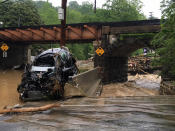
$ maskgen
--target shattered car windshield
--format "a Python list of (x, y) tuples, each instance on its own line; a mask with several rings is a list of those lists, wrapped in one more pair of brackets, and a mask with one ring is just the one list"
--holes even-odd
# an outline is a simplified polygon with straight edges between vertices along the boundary
[(45, 54), (36, 58), (33, 65), (35, 66), (48, 67), (53, 67), (55, 64), (54, 58), (53, 58), (54, 56), (53, 52), (52, 54), (50, 53), (47, 54)]
[(46, 51), (45, 51), (36, 57), (36, 58), (33, 64), (34, 66), (47, 67), (51, 67), (55, 66), (55, 62), (54, 57), (56, 54), (59, 54), (61, 57), (63, 61), (65, 61), (69, 59), (69, 55), (67, 51), (63, 49), (57, 48), (53, 48), (55, 49), (50, 49)]

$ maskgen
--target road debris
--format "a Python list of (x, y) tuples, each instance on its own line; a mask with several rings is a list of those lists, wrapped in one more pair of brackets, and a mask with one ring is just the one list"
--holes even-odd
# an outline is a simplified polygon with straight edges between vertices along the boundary
[(130, 57), (128, 61), (128, 71), (131, 72), (137, 72), (135, 73), (141, 72), (147, 74), (149, 74), (147, 71), (151, 70), (153, 67), (151, 65), (151, 57), (140, 56), (136, 56), (134, 57)]
[(20, 108), (9, 108), (1, 110), (0, 109), (0, 114), (13, 113), (17, 113), (32, 112), (45, 111), (51, 109), (51, 108), (60, 107), (60, 104), (59, 103), (55, 103), (53, 104), (49, 104), (44, 106), (38, 107), (34, 107)]

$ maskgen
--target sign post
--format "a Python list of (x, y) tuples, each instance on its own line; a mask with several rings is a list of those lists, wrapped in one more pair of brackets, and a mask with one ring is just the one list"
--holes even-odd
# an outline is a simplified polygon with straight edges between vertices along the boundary
[(0, 47), (3, 52), (3, 58), (6, 58), (7, 56), (7, 50), (9, 49), (8, 45), (4, 43), (4, 45), (3, 43), (1, 47)]
[(61, 21), (61, 37), (60, 44), (61, 48), (63, 46), (65, 46), (66, 42), (66, 10), (67, 0), (62, 0), (62, 7), (58, 9), (58, 17)]

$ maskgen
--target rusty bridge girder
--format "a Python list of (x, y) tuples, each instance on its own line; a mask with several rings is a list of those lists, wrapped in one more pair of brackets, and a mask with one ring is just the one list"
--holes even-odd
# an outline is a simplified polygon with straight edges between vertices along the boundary
[[(91, 42), (96, 40), (100, 40), (102, 35), (107, 33), (108, 34), (115, 34), (136, 33), (146, 33), (159, 32), (160, 30), (160, 20), (144, 20), (140, 21), (136, 21), (120, 22), (98, 23), (90, 23), (70, 24), (66, 25), (66, 42), (69, 43), (84, 43)], [(56, 42), (60, 42), (61, 36), (61, 26), (59, 25), (45, 25), (41, 26), (36, 26), (18, 27), (0, 28), (0, 41), (13, 43), (20, 44), (20, 43), (25, 44), (42, 43), (42, 44), (51, 42), (56, 43)]]

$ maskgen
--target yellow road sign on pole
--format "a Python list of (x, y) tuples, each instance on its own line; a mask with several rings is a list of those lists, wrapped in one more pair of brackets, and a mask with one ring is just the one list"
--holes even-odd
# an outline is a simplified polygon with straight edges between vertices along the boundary
[(104, 54), (104, 50), (100, 47), (96, 50), (97, 55), (102, 56)]
[(3, 52), (8, 50), (9, 49), (8, 45), (4, 43), (3, 45), (2, 43), (1, 49)]

